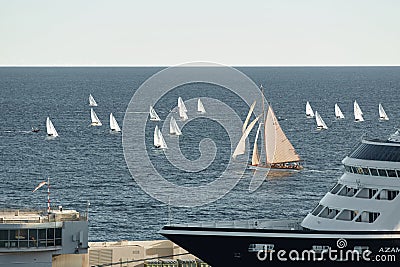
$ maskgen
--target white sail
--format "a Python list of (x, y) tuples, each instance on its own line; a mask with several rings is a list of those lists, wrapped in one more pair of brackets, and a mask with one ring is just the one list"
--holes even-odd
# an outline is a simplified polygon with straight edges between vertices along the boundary
[(120, 132), (121, 130), (115, 118), (111, 112), (110, 114), (110, 128), (111, 130), (116, 132)]
[(272, 109), (271, 105), (269, 105), (267, 116), (264, 126), (264, 141), (266, 156), (266, 161), (267, 165), (283, 163), (292, 162), (297, 162), (301, 160), (299, 156), (281, 128), (277, 119)]
[(154, 146), (157, 148), (166, 149), (167, 147), (166, 143), (160, 130), (156, 124), (156, 126), (154, 132)]
[(343, 119), (345, 118), (340, 108), (336, 102), (335, 107), (335, 115), (337, 119)]
[(256, 119), (251, 122), (242, 135), (240, 140), (232, 156), (235, 159), (237, 156), (245, 153), (245, 142), (250, 132), (258, 120), (260, 116), (259, 115)]
[(361, 109), (358, 104), (357, 101), (354, 101), (354, 113), (355, 121), (364, 121), (363, 116), (362, 117), (363, 113), (361, 110)]
[(159, 131), (157, 124), (155, 127), (153, 138), (153, 143), (154, 147), (159, 147), (160, 145), (158, 130)]
[(198, 103), (197, 107), (198, 105), (197, 111), (200, 113), (206, 113), (206, 111), (202, 102), (200, 98), (198, 99)]
[(47, 117), (46, 122), (46, 127), (48, 136), (57, 137), (59, 136), (53, 124), (49, 118), (50, 117)]
[(256, 101), (254, 101), (250, 107), (250, 108), (245, 121), (242, 127), (242, 134), (244, 133), (246, 129), (252, 113), (255, 107), (256, 103)]
[(314, 113), (312, 108), (309, 102), (310, 101), (307, 101), (306, 106), (306, 115), (309, 119), (310, 118), (314, 117)]
[(317, 125), (317, 129), (328, 129), (327, 125), (325, 123), (318, 112), (316, 110), (315, 115)]
[(175, 117), (171, 117), (170, 124), (170, 134), (177, 135), (182, 135), (182, 133), (177, 124), (176, 120), (173, 118)]
[(98, 106), (95, 100), (91, 94), (89, 96), (89, 106)]
[(255, 166), (259, 165), (260, 161), (260, 156), (258, 148), (258, 144), (257, 144), (260, 131), (262, 124), (260, 123), (258, 128), (257, 131), (255, 139), (253, 148), (252, 161), (252, 165)]
[(181, 121), (186, 121), (188, 118), (187, 114), (184, 107), (178, 107), (179, 113), (179, 115), (181, 119)]
[(187, 109), (184, 103), (184, 102), (180, 96), (178, 99), (178, 108), (182, 109), (184, 112), (187, 112)]
[(379, 112), (380, 120), (389, 120), (389, 119), (384, 109), (383, 110), (383, 105), (382, 107), (381, 103), (379, 103)]
[(150, 116), (150, 120), (153, 121), (160, 121), (160, 119), (158, 115), (152, 106), (150, 106), (150, 112), (149, 110)]
[(94, 126), (101, 126), (102, 124), (97, 115), (94, 111), (92, 107), (91, 109), (91, 121), (92, 121), (91, 125)]

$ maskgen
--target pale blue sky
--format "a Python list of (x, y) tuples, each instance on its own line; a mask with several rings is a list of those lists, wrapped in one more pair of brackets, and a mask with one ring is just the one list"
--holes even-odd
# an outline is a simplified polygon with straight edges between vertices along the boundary
[(79, 65), (166, 66), (195, 61), (207, 61), (236, 66), (251, 65), (273, 66), (358, 65), (400, 65), (400, 0), (256, 0), (242, 1), (214, 0), (190, 1), (169, 0), (165, 1), (93, 0), (0, 0), (0, 65)]

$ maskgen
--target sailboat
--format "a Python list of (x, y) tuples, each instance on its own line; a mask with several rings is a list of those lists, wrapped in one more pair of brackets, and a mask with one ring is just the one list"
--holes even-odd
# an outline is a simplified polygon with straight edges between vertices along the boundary
[(306, 114), (307, 118), (312, 118), (314, 117), (314, 113), (312, 108), (309, 102), (310, 101), (307, 101), (306, 106)]
[(321, 130), (324, 129), (328, 129), (327, 125), (325, 123), (318, 112), (316, 110), (315, 115), (317, 125), (317, 129)]
[(185, 107), (183, 106), (179, 107), (178, 106), (179, 114), (179, 115), (181, 119), (181, 121), (186, 121), (188, 118), (187, 114), (185, 110)]
[(92, 107), (91, 109), (91, 119), (92, 123), (89, 125), (94, 126), (102, 126), (102, 124), (97, 115), (94, 111)]
[[(299, 170), (303, 168), (300, 163), (301, 161), (300, 157), (295, 150), (293, 146), (288, 139), (281, 128), (272, 108), (269, 104), (266, 118), (264, 123), (260, 123), (257, 131), (255, 143), (253, 149), (252, 162), (249, 166), (260, 168), (278, 169), (287, 170)], [(234, 152), (233, 157), (235, 159), (237, 155), (244, 154), (245, 150), (245, 140), (252, 129), (261, 116), (261, 115), (251, 122), (244, 132)], [(261, 162), (260, 154), (258, 150), (258, 137), (262, 129), (264, 132), (263, 139), (263, 147), (266, 158), (264, 163)]]
[(363, 117), (363, 113), (356, 100), (354, 102), (354, 113), (355, 121), (359, 121), (360, 122), (364, 121)]
[(336, 102), (335, 107), (335, 115), (337, 119), (343, 119), (345, 118), (340, 108)]
[(167, 145), (164, 139), (162, 134), (157, 125), (156, 126), (154, 132), (154, 147), (156, 148), (167, 149)]
[(120, 132), (121, 130), (115, 118), (111, 112), (110, 114), (110, 127), (111, 131), (116, 132)]
[(197, 108), (198, 106), (197, 111), (200, 113), (206, 113), (206, 111), (202, 102), (200, 98), (198, 99)]
[(170, 134), (173, 135), (182, 135), (182, 133), (177, 124), (176, 119), (175, 121), (174, 117), (171, 117), (170, 124)]
[(91, 94), (89, 96), (89, 106), (98, 106), (95, 100)]
[(389, 118), (386, 113), (381, 104), (380, 102), (379, 104), (379, 112), (380, 120), (389, 120)]
[(53, 124), (49, 118), (50, 117), (47, 117), (46, 122), (47, 135), (53, 137), (57, 137), (59, 136)]
[(184, 102), (181, 97), (178, 97), (178, 108), (182, 109), (184, 112), (187, 112), (187, 109), (184, 103)]
[(160, 119), (158, 115), (152, 106), (150, 106), (150, 112), (149, 110), (150, 116), (150, 120), (153, 121), (160, 121)]

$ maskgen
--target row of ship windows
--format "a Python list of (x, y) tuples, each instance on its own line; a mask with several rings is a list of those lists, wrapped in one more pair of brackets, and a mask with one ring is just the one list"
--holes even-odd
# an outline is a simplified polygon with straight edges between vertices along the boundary
[(394, 190), (384, 189), (379, 190), (375, 188), (364, 188), (360, 189), (351, 187), (340, 183), (338, 183), (331, 189), (330, 193), (332, 194), (336, 194), (342, 196), (361, 198), (367, 199), (371, 199), (373, 198), (379, 200), (393, 200), (399, 195), (399, 191), (398, 190)]
[(400, 178), (400, 170), (386, 169), (380, 169), (364, 167), (358, 167), (346, 165), (344, 165), (346, 172), (357, 174), (367, 175), (378, 176), (387, 177)]
[(7, 230), (0, 230), (0, 248), (8, 248), (31, 247), (37, 247), (62, 246), (62, 228), (49, 228), (47, 229), (29, 229)]
[(345, 221), (351, 221), (368, 223), (372, 223), (379, 217), (380, 213), (378, 212), (374, 212), (364, 211), (360, 213), (359, 211), (353, 210), (344, 209), (340, 211), (340, 210), (334, 208), (330, 208), (320, 204), (312, 211), (312, 215), (323, 218), (340, 220)]

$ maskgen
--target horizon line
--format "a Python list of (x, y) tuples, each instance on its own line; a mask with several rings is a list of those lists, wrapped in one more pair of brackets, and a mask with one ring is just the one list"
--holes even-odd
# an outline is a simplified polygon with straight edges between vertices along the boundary
[[(375, 65), (371, 64), (357, 65), (356, 64), (352, 65), (260, 65), (257, 64), (253, 65), (221, 65), (222, 68), (226, 66), (231, 67), (400, 67), (400, 65)], [(175, 67), (181, 65), (0, 65), (0, 68), (7, 67)], [(184, 66), (187, 67), (204, 67), (203, 65), (193, 65), (191, 66)], [(211, 66), (214, 67), (219, 67), (217, 66)], [(209, 67), (206, 65), (205, 67)]]

